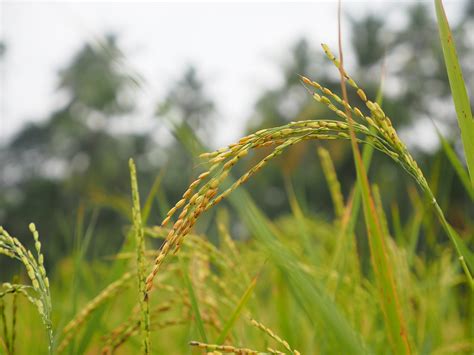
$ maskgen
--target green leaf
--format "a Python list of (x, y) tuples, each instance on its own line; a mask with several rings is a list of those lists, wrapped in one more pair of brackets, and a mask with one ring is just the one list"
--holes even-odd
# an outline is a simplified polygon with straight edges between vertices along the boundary
[(441, 0), (435, 0), (435, 4), (440, 38), (451, 90), (456, 111), (466, 158), (468, 169), (470, 176), (471, 184), (474, 188), (474, 120), (472, 116), (471, 108), (464, 81), (460, 64), (457, 55), (455, 43), (449, 25)]
[(236, 307), (228, 321), (226, 323), (215, 344), (223, 344), (228, 334), (232, 328), (239, 317), (245, 306), (250, 299), (257, 282), (258, 275), (253, 278), (253, 279), (240, 299)]
[(188, 274), (187, 266), (183, 259), (179, 255), (178, 257), (184, 281), (189, 294), (192, 309), (195, 316), (195, 319), (197, 326), (199, 332), (203, 342), (208, 343), (203, 321), (201, 315), (197, 298), (191, 281)]
[(144, 224), (146, 225), (147, 222), (152, 208), (153, 202), (159, 190), (160, 190), (162, 179), (164, 175), (165, 170), (163, 168), (155, 179), (153, 183), (152, 187), (149, 193), (145, 202), (142, 214), (143, 225)]
[(357, 333), (324, 288), (321, 282), (301, 267), (300, 260), (286, 247), (278, 239), (274, 227), (258, 208), (245, 190), (239, 189), (229, 196), (230, 201), (241, 217), (243, 221), (271, 260), (282, 272), (289, 284), (290, 289), (307, 315), (309, 320), (320, 329), (324, 329), (324, 334), (320, 334), (315, 328), (315, 337), (324, 338), (333, 353), (364, 354), (368, 352)]
[(451, 164), (455, 170), (459, 178), (465, 189), (468, 193), (472, 201), (474, 201), (474, 189), (471, 185), (468, 174), (464, 168), (462, 163), (457, 156), (454, 150), (449, 143), (443, 136), (436, 126), (435, 128), (442, 145), (442, 147)]

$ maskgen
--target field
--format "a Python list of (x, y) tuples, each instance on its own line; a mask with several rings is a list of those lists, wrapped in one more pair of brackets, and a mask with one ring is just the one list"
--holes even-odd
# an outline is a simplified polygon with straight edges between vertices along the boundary
[[(304, 76), (300, 76), (301, 83), (316, 102), (333, 112), (330, 117), (296, 121), (277, 127), (268, 127), (241, 138), (238, 142), (213, 152), (205, 152), (203, 147), (192, 147), (200, 171), (178, 201), (166, 201), (160, 191), (163, 176), (159, 174), (149, 191), (143, 191), (137, 176), (137, 161), (129, 160), (130, 192), (115, 210), (130, 222), (122, 227), (126, 236), (119, 253), (91, 262), (86, 259), (97, 226), (94, 218), (86, 219), (79, 208), (74, 239), (74, 253), (62, 259), (53, 278), (48, 279), (43, 252), (51, 246), (42, 242), (41, 230), (25, 216), (24, 234), (13, 236), (0, 226), (0, 255), (14, 259), (22, 266), (22, 274), (0, 288), (0, 352), (7, 354), (214, 354), (225, 353), (248, 354), (468, 354), (474, 353), (474, 255), (472, 251), (474, 228), (472, 221), (460, 230), (451, 225), (444, 211), (449, 199), (438, 202), (436, 196), (445, 179), (442, 171), (424, 172), (401, 139), (383, 108), (383, 93), (372, 99), (345, 70), (341, 39), (339, 50), (322, 45), (322, 49), (342, 80), (340, 90), (335, 92)], [(317, 141), (314, 159), (319, 161), (331, 199), (334, 219), (307, 210), (304, 198), (287, 178), (285, 189), (292, 213), (274, 218), (268, 217), (245, 188), (258, 173), (300, 145)], [(438, 24), (446, 69), (459, 124), (466, 164), (439, 132), (443, 148), (462, 185), (468, 206), (474, 201), (474, 122), (452, 35), (441, 2), (436, 0)], [(399, 206), (383, 199), (387, 193), (369, 178), (373, 155), (379, 155), (404, 172), (412, 184), (406, 188), (410, 205)], [(318, 143), (339, 140), (350, 146), (357, 179), (349, 189), (344, 189), (333, 163), (330, 146)], [(29, 250), (23, 245), (32, 238), (35, 246)], [(358, 222), (364, 226), (362, 234), (356, 227)], [(156, 208), (162, 212), (161, 216), (152, 215)], [(246, 167), (242, 175), (235, 166)], [(469, 221), (469, 208), (462, 212)], [(402, 224), (400, 214), (409, 216)]]

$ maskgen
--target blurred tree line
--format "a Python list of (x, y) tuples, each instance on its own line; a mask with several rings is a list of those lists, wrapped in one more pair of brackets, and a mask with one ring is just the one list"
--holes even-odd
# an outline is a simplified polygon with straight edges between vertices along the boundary
[[(199, 146), (198, 140), (210, 143), (215, 121), (215, 105), (209, 96), (196, 68), (188, 68), (163, 99), (157, 102), (156, 121), (159, 126), (171, 127), (176, 139), (163, 142), (150, 133), (117, 132), (114, 128), (117, 122), (133, 119), (136, 108), (133, 103), (134, 92), (139, 89), (140, 78), (126, 70), (116, 36), (108, 35), (101, 43), (85, 45), (59, 74), (59, 90), (67, 93), (68, 101), (39, 123), (30, 123), (14, 136), (8, 144), (0, 147), (0, 221), (13, 235), (24, 235), (28, 221), (35, 221), (42, 235), (47, 262), (54, 263), (72, 251), (76, 242), (89, 230), (94, 230), (89, 251), (90, 257), (113, 254), (121, 244), (126, 233), (129, 197), (128, 157), (134, 157), (138, 163), (142, 195), (147, 194), (157, 177), (161, 183), (152, 221), (159, 224), (166, 202), (173, 204), (196, 174), (196, 160), (189, 151)], [(441, 125), (445, 136), (452, 137), (454, 146), (459, 148), (458, 131), (454, 113), (448, 115), (445, 107), (452, 104), (435, 21), (424, 4), (417, 4), (406, 9), (406, 24), (401, 29), (392, 29), (377, 17), (372, 15), (359, 19), (350, 18), (352, 55), (356, 61), (351, 73), (371, 97), (376, 97), (383, 74), (388, 81), (383, 98), (384, 109), (401, 132), (410, 132), (417, 123), (431, 119)], [(341, 91), (337, 72), (318, 48), (302, 39), (290, 46), (285, 64), (281, 68), (283, 84), (262, 93), (256, 101), (253, 116), (249, 117), (247, 131), (252, 132), (261, 128), (284, 124), (290, 121), (334, 117), (325, 107), (314, 102), (301, 84), (297, 74), (303, 74), (318, 81), (335, 92)], [(306, 142), (292, 148), (284, 157), (271, 164), (248, 183), (247, 188), (266, 212), (273, 217), (289, 212), (286, 189), (291, 186), (304, 209), (323, 216), (332, 214), (331, 200), (315, 152), (315, 145), (324, 143)], [(455, 226), (462, 231), (470, 223), (459, 210), (467, 209), (467, 198), (440, 147), (433, 150), (418, 149), (416, 154)], [(410, 211), (403, 208), (411, 202), (414, 186), (409, 178), (401, 173), (388, 158), (376, 153), (370, 170), (371, 178), (379, 184), (389, 211), (399, 211), (402, 219), (408, 219)], [(474, 24), (474, 2), (468, 0), (455, 29), (455, 35), (469, 91), (474, 92), (472, 31)], [(336, 141), (324, 144), (329, 148), (346, 196), (350, 193), (355, 177), (349, 143)], [(242, 170), (259, 158), (261, 153), (256, 153)], [(438, 184), (437, 178), (442, 174), (443, 184)]]

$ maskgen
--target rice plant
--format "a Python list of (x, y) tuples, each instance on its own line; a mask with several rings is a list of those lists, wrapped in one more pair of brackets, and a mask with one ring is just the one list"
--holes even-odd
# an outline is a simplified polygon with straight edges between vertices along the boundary
[[(65, 302), (52, 308), (51, 293), (38, 232), (34, 223), (28, 227), (33, 235), (36, 256), (0, 226), (0, 254), (20, 261), (29, 279), (28, 283), (4, 283), (0, 292), (1, 349), (8, 353), (31, 351), (32, 347), (17, 342), (23, 335), (17, 329), (31, 327), (22, 296), (36, 308), (46, 330), (46, 344), (49, 353), (153, 354), (170, 353), (299, 354), (340, 353), (356, 354), (389, 353), (398, 354), (423, 353), (444, 354), (473, 352), (473, 256), (467, 245), (469, 241), (462, 238), (448, 222), (427, 177), (397, 133), (379, 101), (371, 98), (345, 70), (341, 44), (338, 58), (325, 43), (321, 48), (341, 75), (341, 95), (304, 76), (300, 76), (301, 82), (316, 103), (333, 111), (333, 117), (296, 121), (277, 127), (262, 129), (218, 150), (201, 154), (199, 167), (203, 170), (165, 214), (161, 225), (153, 225), (149, 217), (153, 202), (167, 203), (158, 197), (161, 174), (155, 181), (146, 201), (142, 207), (135, 161), (129, 160), (131, 194), (125, 243), (117, 254), (110, 256), (107, 265), (81, 263), (82, 249), (76, 260), (74, 272), (84, 281), (71, 291), (77, 295), (77, 306), (60, 286), (72, 277), (66, 261), (53, 289)], [(302, 208), (289, 178), (286, 187), (292, 213), (270, 220), (242, 186), (274, 160), (299, 143), (333, 140), (350, 141), (357, 175), (351, 194), (344, 194), (329, 150), (319, 145), (314, 158), (319, 157), (334, 209), (334, 220), (329, 220)], [(468, 194), (472, 197), (472, 145), (470, 140), (472, 116), (450, 31), (440, 1), (435, 0), (441, 38), (467, 159), (468, 173), (446, 140), (442, 143)], [(405, 226), (400, 222), (398, 205), (392, 206), (391, 226), (383, 205), (383, 190), (369, 181), (359, 144), (382, 153), (411, 178), (418, 189), (406, 188), (416, 210)], [(420, 228), (427, 212), (433, 213), (451, 243), (449, 248), (439, 249), (433, 261), (416, 253), (416, 243), (422, 235)], [(248, 232), (249, 239), (236, 239), (230, 226), (229, 217), (237, 217)], [(206, 228), (214, 232), (215, 241), (194, 227), (213, 211), (217, 212)], [(364, 261), (357, 244), (367, 241), (371, 262)], [(364, 214), (365, 229), (361, 234), (355, 227), (360, 206)], [(243, 161), (248, 168), (236, 178), (234, 167)], [(360, 100), (349, 103), (347, 89), (352, 90)], [(224, 199), (228, 200), (234, 214), (220, 204)], [(10, 296), (11, 314), (7, 312), (7, 301)]]
[[(41, 251), (41, 243), (39, 240), (39, 234), (34, 223), (30, 223), (29, 229), (33, 236), (35, 242), (36, 258), (29, 249), (28, 251), (17, 238), (11, 236), (4, 228), (0, 226), (0, 254), (1, 254), (21, 262), (25, 268), (32, 285), (14, 284), (6, 283), (2, 284), (3, 290), (0, 294), (0, 299), (9, 293), (22, 295), (34, 305), (41, 317), (47, 333), (49, 354), (53, 352), (53, 329), (51, 317), (52, 307), (49, 282), (44, 265), (44, 257)], [(13, 328), (11, 342), (14, 342), (14, 334), (15, 329)], [(4, 327), (7, 327), (4, 320)]]

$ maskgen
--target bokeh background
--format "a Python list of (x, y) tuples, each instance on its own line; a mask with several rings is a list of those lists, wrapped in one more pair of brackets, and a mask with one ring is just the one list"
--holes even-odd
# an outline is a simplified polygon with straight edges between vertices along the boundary
[[(34, 221), (41, 232), (48, 272), (54, 277), (56, 265), (70, 254), (81, 228), (88, 226), (93, 232), (87, 255), (89, 259), (101, 259), (118, 251), (123, 241), (129, 215), (129, 188), (128, 159), (133, 156), (137, 162), (141, 192), (147, 195), (158, 176), (162, 181), (152, 212), (152, 222), (158, 224), (169, 206), (177, 201), (199, 169), (198, 152), (230, 144), (246, 133), (296, 120), (334, 117), (329, 110), (315, 102), (301, 84), (297, 74), (304, 74), (339, 93), (338, 73), (324, 56), (319, 43), (325, 42), (337, 50), (337, 2), (295, 3), (93, 3), (36, 3), (7, 1), (1, 4), (0, 66), (1, 70), (0, 145), (0, 223), (13, 235), (24, 235), (29, 222)], [(458, 130), (442, 56), (432, 2), (351, 2), (344, 3), (343, 36), (347, 69), (373, 98), (383, 83), (383, 106), (425, 172), (448, 218), (458, 231), (472, 230), (472, 209), (456, 175), (440, 146), (436, 126), (462, 156)], [(307, 142), (293, 148), (282, 158), (276, 160), (245, 186), (260, 206), (273, 219), (289, 213), (288, 190), (290, 185), (304, 210), (331, 220), (333, 211), (329, 194), (315, 149), (316, 143)], [(369, 176), (380, 185), (389, 219), (404, 222), (413, 216), (404, 208), (414, 201), (416, 189), (413, 182), (387, 158), (376, 152)], [(474, 92), (474, 1), (445, 1), (469, 92)], [(355, 176), (350, 147), (347, 142), (323, 143), (330, 151), (346, 197), (353, 187)], [(17, 266), (1, 259), (0, 279), (8, 281)], [(446, 241), (435, 222), (421, 226), (420, 234), (439, 235), (442, 243)], [(237, 238), (247, 238), (246, 229), (234, 218), (230, 218), (233, 235)], [(198, 227), (212, 237), (212, 223), (204, 223)], [(423, 253), (424, 242), (421, 238), (417, 249)]]

